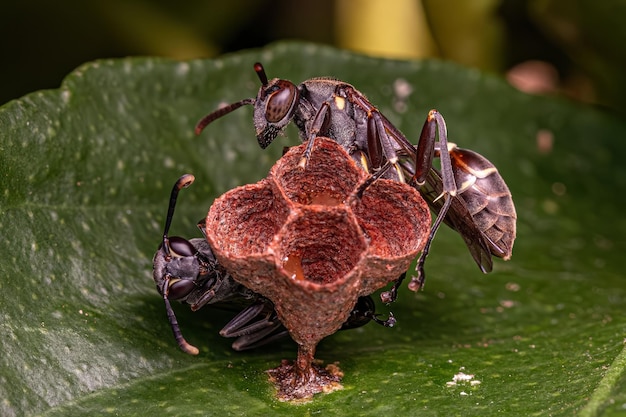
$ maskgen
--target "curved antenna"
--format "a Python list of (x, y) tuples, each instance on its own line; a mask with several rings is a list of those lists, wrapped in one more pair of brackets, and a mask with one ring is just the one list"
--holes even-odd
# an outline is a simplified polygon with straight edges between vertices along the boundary
[(180, 348), (182, 350), (186, 353), (192, 355), (198, 355), (200, 350), (196, 347), (188, 343), (183, 336), (176, 318), (168, 298), (164, 296), (164, 300), (166, 307), (167, 316), (176, 341)]
[(203, 117), (197, 124), (195, 128), (195, 134), (199, 136), (206, 126), (214, 121), (219, 118), (245, 105), (254, 104), (256, 100), (253, 98), (248, 98), (250, 99), (245, 99), (218, 109), (211, 113)]
[(256, 62), (254, 65), (254, 69), (258, 76), (263, 86), (269, 85), (268, 84), (268, 79), (263, 66), (260, 62)]
[(167, 256), (171, 255), (170, 254), (170, 250), (169, 241), (168, 237), (169, 229), (171, 225), (174, 213), (178, 194), (180, 190), (189, 186), (195, 181), (195, 177), (191, 174), (185, 174), (179, 178), (176, 182), (173, 187), (170, 195), (169, 206), (164, 229), (162, 242), (163, 248)]
[[(195, 133), (197, 135), (201, 134), (205, 127), (217, 119), (245, 105), (254, 105), (257, 99), (253, 98), (248, 98), (228, 105), (224, 107), (220, 108), (205, 116), (196, 124)], [(268, 85), (269, 82), (263, 66), (260, 62), (254, 63), (254, 69), (259, 79), (264, 87)]]
[[(188, 343), (183, 336), (178, 323), (174, 312), (169, 301), (168, 294), (170, 286), (170, 277), (166, 276), (161, 288), (164, 302), (169, 323), (176, 341), (180, 348), (186, 353), (196, 356), (199, 352), (198, 348)], [(165, 224), (163, 235), (162, 247), (167, 257), (169, 257), (171, 252), (170, 248), (168, 235), (175, 209), (177, 198), (180, 190), (189, 186), (195, 181), (195, 177), (190, 174), (185, 174), (177, 180), (172, 189), (170, 196), (168, 211)]]

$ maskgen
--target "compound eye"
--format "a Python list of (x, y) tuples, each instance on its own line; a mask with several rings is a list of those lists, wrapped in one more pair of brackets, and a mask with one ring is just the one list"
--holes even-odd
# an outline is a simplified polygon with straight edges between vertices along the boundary
[(183, 238), (174, 236), (169, 238), (170, 253), (176, 257), (189, 257), (194, 256), (197, 251), (191, 243), (187, 240)]
[(292, 83), (286, 80), (279, 80), (275, 85), (276, 91), (272, 92), (267, 102), (265, 116), (267, 121), (271, 123), (277, 123), (286, 117), (292, 108), (295, 101), (297, 93), (296, 86)]
[(168, 298), (173, 300), (177, 300), (182, 299), (186, 297), (194, 290), (196, 286), (193, 280), (185, 279), (181, 280), (178, 280), (170, 283), (168, 291)]

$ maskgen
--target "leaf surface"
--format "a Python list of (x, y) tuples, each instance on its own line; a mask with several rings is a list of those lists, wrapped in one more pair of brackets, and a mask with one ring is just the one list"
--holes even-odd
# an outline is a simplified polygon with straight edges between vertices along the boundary
[[(395, 61), (370, 58), (310, 44), (282, 43), (213, 60), (182, 62), (145, 58), (89, 62), (69, 75), (59, 89), (34, 93), (0, 107), (0, 254), (0, 329), (0, 415), (37, 415), (291, 415), (515, 415), (617, 415), (626, 405), (624, 287), (622, 254), (626, 249), (622, 191), (626, 189), (626, 169), (619, 159), (625, 152), (626, 123), (599, 112), (558, 99), (523, 95), (496, 78), (438, 61)], [(192, 133), (196, 121), (221, 104), (256, 95), (259, 84), (251, 64), (262, 61), (269, 75), (299, 81), (328, 74), (353, 84), (414, 142), (429, 109), (436, 108), (446, 117), (450, 139), (487, 157), (498, 167), (513, 193), (518, 213), (518, 237), (511, 262), (496, 261), (491, 275), (481, 275), (459, 236), (449, 229), (439, 231), (427, 263), (428, 282), (418, 295), (402, 288), (397, 304), (377, 306), (380, 313), (392, 310), (399, 322), (392, 330), (372, 324), (328, 337), (318, 346), (317, 358), (339, 363), (345, 374), (344, 389), (300, 406), (276, 402), (264, 371), (296, 356), (295, 344), (287, 341), (249, 352), (235, 353), (217, 332), (235, 313), (208, 308), (192, 313), (185, 305), (173, 305), (186, 338), (202, 350), (197, 358), (178, 351), (151, 276), (151, 260), (161, 237), (170, 188), (182, 173), (194, 173), (197, 182), (181, 193), (171, 234), (189, 237), (201, 236), (195, 226), (215, 197), (236, 186), (262, 179), (285, 146), (299, 143), (294, 126), (265, 151), (255, 141), (251, 108), (239, 110), (210, 125), (199, 138)], [(473, 376), (472, 381), (449, 384), (460, 371)]]

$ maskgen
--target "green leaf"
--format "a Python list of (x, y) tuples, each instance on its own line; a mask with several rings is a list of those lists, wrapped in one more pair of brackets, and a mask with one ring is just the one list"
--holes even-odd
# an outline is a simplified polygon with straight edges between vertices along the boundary
[[(361, 56), (309, 44), (285, 43), (209, 61), (176, 62), (145, 57), (87, 63), (67, 77), (60, 89), (34, 93), (0, 108), (0, 254), (0, 309), (1, 313), (0, 406), (1, 415), (308, 415), (312, 414), (355, 415), (617, 415), (626, 405), (625, 290), (621, 255), (626, 251), (622, 193), (626, 188), (626, 169), (620, 158), (626, 153), (626, 124), (599, 112), (553, 98), (534, 97), (518, 93), (497, 78), (437, 61), (390, 61)], [(192, 314), (185, 305), (174, 304), (185, 337), (202, 350), (197, 358), (183, 354), (175, 343), (151, 277), (151, 259), (161, 236), (170, 188), (181, 173), (194, 173), (195, 185), (181, 193), (172, 234), (197, 238), (196, 222), (205, 215), (213, 199), (234, 186), (260, 180), (285, 146), (298, 143), (295, 127), (264, 151), (256, 144), (250, 108), (238, 110), (208, 127), (200, 138), (193, 135), (195, 121), (221, 104), (256, 95), (259, 84), (251, 65), (259, 59), (270, 75), (299, 82), (314, 76), (331, 75), (354, 84), (414, 141), (429, 108), (436, 108), (446, 117), (450, 138), (463, 147), (474, 149), (494, 162), (511, 188), (518, 210), (518, 237), (511, 262), (496, 261), (493, 274), (485, 276), (477, 269), (459, 236), (447, 228), (439, 232), (427, 264), (428, 280), (424, 291), (414, 295), (404, 287), (396, 304), (378, 307), (383, 314), (391, 308), (399, 322), (392, 330), (373, 325), (333, 335), (321, 342), (316, 356), (328, 362), (338, 361), (345, 374), (345, 389), (297, 406), (276, 401), (264, 371), (296, 356), (295, 344), (286, 342), (239, 354), (217, 333), (234, 313), (207, 308)], [(475, 383), (448, 384), (458, 372), (474, 375)], [(405, 103), (397, 93), (412, 88)]]

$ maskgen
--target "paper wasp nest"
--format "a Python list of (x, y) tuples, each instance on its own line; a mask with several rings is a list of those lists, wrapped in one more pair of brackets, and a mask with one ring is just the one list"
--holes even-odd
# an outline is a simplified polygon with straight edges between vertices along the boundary
[(299, 346), (298, 360), (291, 366), (287, 362), (269, 373), (278, 388), (278, 397), (285, 400), (310, 398), (314, 393), (340, 388), (340, 370), (328, 371), (313, 363), (315, 348), (321, 339), (336, 332), (347, 319), (359, 296), (368, 295), (400, 276), (406, 270), (425, 244), (431, 225), (430, 212), (425, 202), (413, 187), (389, 180), (378, 180), (366, 189), (361, 199), (353, 193), (368, 176), (350, 157), (340, 145), (330, 139), (317, 138), (306, 169), (299, 166), (305, 145), (292, 148), (273, 166), (268, 177), (257, 183), (236, 188), (218, 198), (209, 211), (206, 223), (207, 238), (219, 262), (242, 284), (272, 301), (279, 318)]

